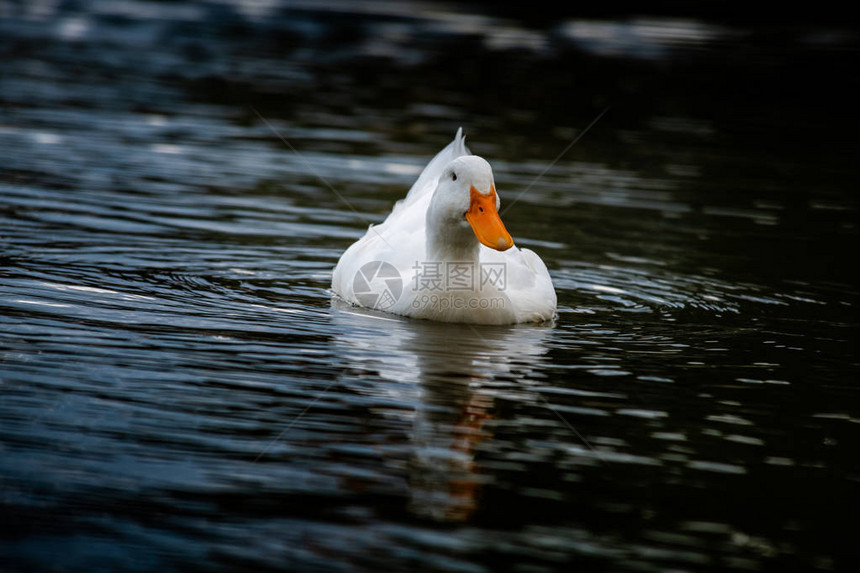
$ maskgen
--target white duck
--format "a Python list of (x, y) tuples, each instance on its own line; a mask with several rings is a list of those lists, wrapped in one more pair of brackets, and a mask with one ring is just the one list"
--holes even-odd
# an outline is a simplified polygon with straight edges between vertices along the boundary
[(507, 324), (553, 320), (556, 314), (557, 297), (545, 264), (532, 250), (516, 248), (498, 213), (500, 203), (490, 165), (483, 158), (469, 154), (460, 128), (454, 140), (430, 161), (404, 199), (398, 202), (383, 223), (370, 226), (366, 234), (345, 251), (334, 270), (332, 284), (333, 293), (356, 305), (411, 317), (441, 321), (480, 324)]

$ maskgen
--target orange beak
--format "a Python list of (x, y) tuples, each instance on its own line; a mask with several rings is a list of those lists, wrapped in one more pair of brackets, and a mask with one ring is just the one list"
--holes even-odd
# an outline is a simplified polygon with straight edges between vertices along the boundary
[(481, 243), (490, 248), (501, 251), (505, 251), (514, 245), (513, 239), (506, 229), (498, 213), (496, 206), (496, 193), (494, 188), (491, 184), (489, 194), (482, 194), (472, 185), (470, 189), (470, 207), (465, 216), (466, 220), (470, 223), (476, 236)]

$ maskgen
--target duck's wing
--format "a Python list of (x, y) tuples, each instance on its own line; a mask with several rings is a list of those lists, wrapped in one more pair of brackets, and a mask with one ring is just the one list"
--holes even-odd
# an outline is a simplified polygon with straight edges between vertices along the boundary
[(509, 298), (516, 313), (518, 322), (529, 322), (551, 320), (556, 313), (557, 297), (547, 267), (537, 254), (529, 249), (515, 246), (503, 252), (493, 250), (480, 245), (480, 259), (482, 267), (482, 279), (501, 290)]

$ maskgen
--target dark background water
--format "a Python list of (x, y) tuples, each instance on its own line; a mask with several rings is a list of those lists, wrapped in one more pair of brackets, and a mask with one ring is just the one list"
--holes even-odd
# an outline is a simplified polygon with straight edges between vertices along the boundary
[[(856, 558), (860, 429), (857, 342), (857, 30), (827, 6), (769, 13), (727, 3), (655, 3), (648, 12), (624, 2), (561, 9), (541, 1), (516, 9), (477, 4), (234, 1), (164, 2), (0, 2), (0, 570), (285, 570), (292, 571), (851, 570)], [(546, 260), (559, 295), (559, 321), (548, 327), (481, 328), (410, 321), (337, 305), (328, 291), (332, 268), (345, 248), (385, 214), (460, 125), (473, 151), (492, 162), (511, 234)]]

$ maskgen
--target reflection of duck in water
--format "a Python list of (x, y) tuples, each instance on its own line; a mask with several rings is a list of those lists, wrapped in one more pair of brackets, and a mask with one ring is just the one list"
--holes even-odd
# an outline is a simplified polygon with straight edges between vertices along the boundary
[(509, 324), (552, 320), (556, 312), (556, 294), (545, 264), (533, 251), (516, 247), (498, 213), (500, 202), (495, 186), (492, 169), (487, 161), (468, 152), (460, 129), (454, 140), (428, 164), (405, 198), (397, 203), (384, 222), (371, 227), (366, 234), (343, 253), (333, 273), (332, 291), (352, 304), (402, 315), (439, 321), (481, 324)]
[[(410, 465), (411, 512), (440, 521), (466, 521), (478, 507), (478, 496), (484, 479), (475, 460), (476, 450), (480, 443), (491, 436), (484, 428), (484, 422), (492, 417), (493, 396), (479, 388), (472, 388), (473, 377), (459, 375), (422, 385), (424, 399), (416, 416), (414, 442), (417, 447)], [(443, 404), (435, 405), (436, 400)]]
[(422, 517), (440, 521), (467, 521), (478, 508), (481, 487), (487, 480), (475, 459), (479, 444), (492, 439), (485, 423), (492, 418), (495, 391), (488, 383), (495, 379), (528, 378), (531, 370), (540, 363), (547, 347), (542, 343), (548, 329), (531, 327), (476, 327), (421, 321), (409, 321), (376, 316), (341, 303), (334, 303), (344, 311), (333, 314), (345, 335), (337, 340), (345, 344), (344, 355), (350, 362), (365, 364), (376, 363), (380, 377), (378, 391), (389, 393), (398, 388), (405, 393), (417, 388), (419, 394), (414, 419), (412, 441), (414, 448), (409, 464), (410, 511)]

